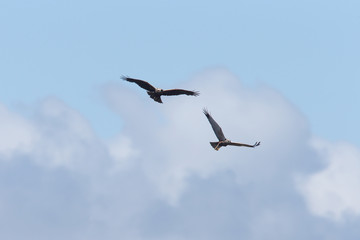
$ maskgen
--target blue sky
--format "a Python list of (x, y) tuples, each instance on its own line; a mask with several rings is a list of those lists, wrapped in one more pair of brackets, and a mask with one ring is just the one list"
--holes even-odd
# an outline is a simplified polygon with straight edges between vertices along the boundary
[[(99, 239), (105, 236), (109, 239), (292, 239), (358, 239), (360, 219), (360, 177), (360, 141), (356, 130), (359, 122), (360, 34), (360, 2), (347, 0), (343, 1), (165, 1), (15, 1), (0, 1), (0, 82), (0, 214), (0, 236), (9, 239), (22, 239), (29, 236), (33, 239)], [(162, 105), (153, 102), (144, 91), (133, 84), (120, 80), (121, 74), (144, 79), (161, 88), (179, 87), (200, 90), (200, 97), (167, 97)], [(207, 106), (230, 140), (250, 142), (261, 141), (262, 145), (255, 149), (223, 148), (217, 153), (207, 143), (216, 139), (201, 109)]]
[[(359, 102), (357, 80), (360, 74), (358, 67), (360, 52), (359, 46), (360, 36), (358, 29), (360, 18), (357, 10), (359, 6), (358, 1), (271, 1), (183, 1), (179, 2), (167, 1), (146, 2), (142, 1), (37, 1), (30, 3), (26, 1), (1, 2), (1, 64), (3, 68), (0, 76), (2, 80), (1, 100), (11, 106), (17, 103), (31, 104), (47, 96), (58, 96), (88, 117), (100, 135), (109, 136), (119, 120), (100, 104), (96, 90), (103, 84), (110, 81), (118, 81), (121, 74), (147, 79), (155, 84), (166, 87), (173, 87), (188, 79), (196, 73), (211, 67), (225, 67), (239, 77), (243, 83), (250, 85), (265, 84), (278, 90), (294, 103), (308, 118), (315, 133), (334, 140), (349, 140), (359, 145), (355, 130), (360, 118), (356, 107)], [(111, 126), (105, 125), (110, 120)]]

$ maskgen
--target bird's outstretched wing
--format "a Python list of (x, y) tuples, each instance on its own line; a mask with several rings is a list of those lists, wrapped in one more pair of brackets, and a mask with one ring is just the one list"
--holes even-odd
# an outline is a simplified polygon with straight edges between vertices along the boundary
[(230, 145), (236, 146), (251, 147), (256, 147), (260, 145), (260, 142), (256, 142), (256, 143), (252, 145), (240, 143), (231, 142), (227, 144)]
[(192, 91), (181, 89), (170, 89), (168, 90), (163, 90), (161, 93), (161, 95), (171, 96), (174, 95), (181, 95), (181, 94), (193, 96), (198, 96), (199, 94), (200, 93), (196, 91)]
[(219, 140), (220, 141), (225, 141), (226, 139), (223, 133), (221, 128), (212, 117), (207, 110), (207, 108), (206, 110), (204, 107), (203, 112), (208, 119), (213, 129), (215, 134)]
[(145, 81), (137, 79), (131, 78), (125, 76), (121, 76), (122, 79), (126, 81), (135, 83), (142, 88), (147, 90), (150, 91), (155, 91), (155, 87), (154, 87), (149, 83)]

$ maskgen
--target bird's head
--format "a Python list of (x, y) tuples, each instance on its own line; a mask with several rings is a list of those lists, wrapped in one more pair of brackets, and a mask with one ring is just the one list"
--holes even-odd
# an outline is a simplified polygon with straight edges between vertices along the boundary
[(164, 90), (160, 88), (155, 88), (155, 92), (163, 92)]
[(231, 143), (231, 140), (227, 139), (226, 140), (225, 138), (224, 143)]

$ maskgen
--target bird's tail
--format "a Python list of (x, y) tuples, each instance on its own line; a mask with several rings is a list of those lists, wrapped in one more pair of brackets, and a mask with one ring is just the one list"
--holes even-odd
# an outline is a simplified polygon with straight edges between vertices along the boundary
[(221, 142), (210, 142), (211, 146), (217, 151), (222, 147), (220, 143)]
[(149, 92), (147, 92), (150, 97), (155, 101), (159, 103), (163, 103), (161, 99), (161, 96), (155, 93), (151, 92), (147, 91)]

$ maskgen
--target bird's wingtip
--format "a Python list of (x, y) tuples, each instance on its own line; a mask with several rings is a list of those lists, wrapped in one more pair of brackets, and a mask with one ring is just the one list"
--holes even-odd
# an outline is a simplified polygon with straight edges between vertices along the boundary
[(210, 114), (207, 108), (205, 107), (203, 108), (203, 112), (206, 116), (210, 116)]
[(128, 77), (129, 76), (123, 75), (121, 75), (120, 78), (126, 81)]

